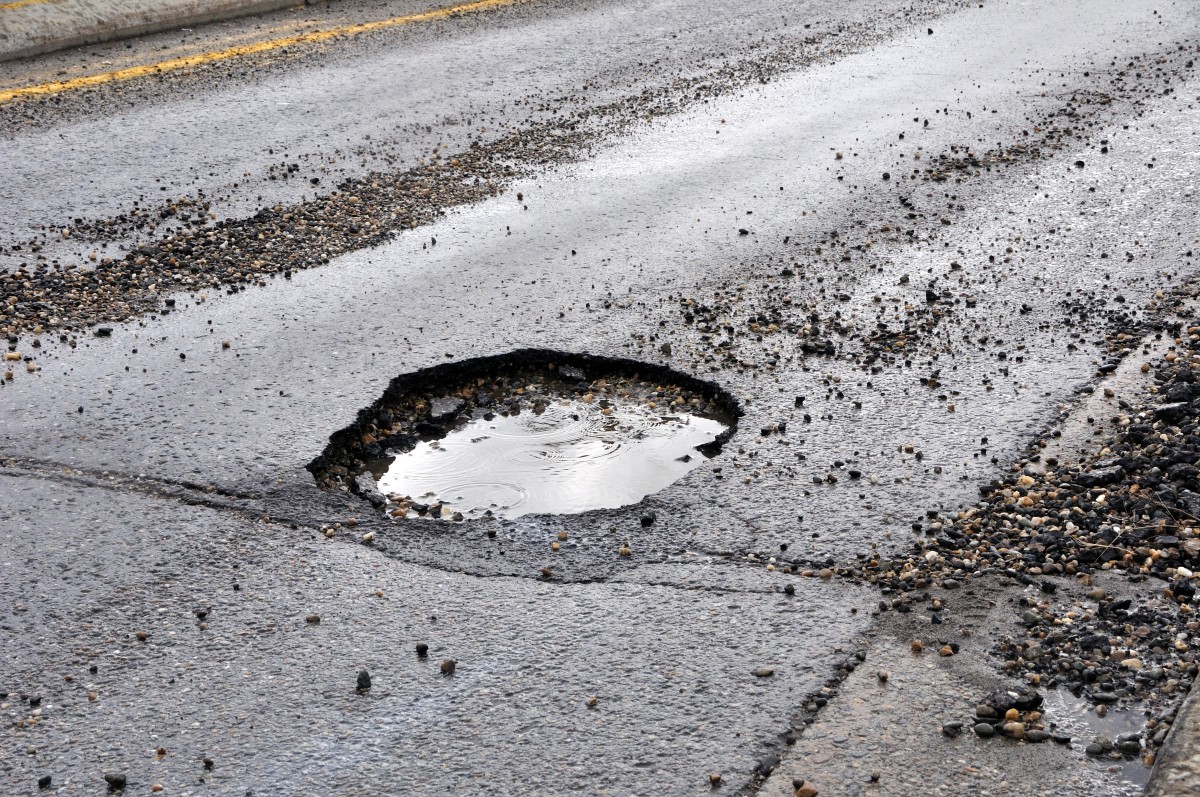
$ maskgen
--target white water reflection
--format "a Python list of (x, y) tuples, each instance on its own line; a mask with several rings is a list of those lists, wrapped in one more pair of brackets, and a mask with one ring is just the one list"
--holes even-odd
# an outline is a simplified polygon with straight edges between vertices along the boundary
[(390, 513), (412, 501), (419, 505), (442, 506), (441, 516), (481, 517), (490, 511), (493, 515), (512, 518), (531, 513), (565, 514), (628, 505), (673, 483), (704, 460), (695, 447), (710, 443), (728, 427), (716, 420), (647, 406), (562, 401), (512, 415), (475, 419), (439, 440), (419, 443), (413, 450), (397, 457), (379, 480), (379, 489), (393, 501)]

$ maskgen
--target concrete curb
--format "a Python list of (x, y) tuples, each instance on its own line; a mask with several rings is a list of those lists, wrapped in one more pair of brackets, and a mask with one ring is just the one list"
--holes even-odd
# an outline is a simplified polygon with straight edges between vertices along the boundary
[(0, 1), (0, 62), (24, 58), (73, 47), (115, 40), (306, 5), (311, 5), (320, 0), (156, 0), (105, 0), (99, 3), (86, 0), (31, 0), (28, 4), (5, 8)]
[(1157, 761), (1145, 790), (1145, 797), (1200, 797), (1200, 690), (1193, 690), (1179, 710), (1170, 732), (1158, 753)]

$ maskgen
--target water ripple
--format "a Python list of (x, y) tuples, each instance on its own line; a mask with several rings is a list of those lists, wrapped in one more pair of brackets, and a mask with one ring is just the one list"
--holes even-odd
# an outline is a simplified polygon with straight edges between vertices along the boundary
[(473, 420), (439, 440), (421, 443), (392, 462), (380, 480), (379, 488), (395, 501), (407, 497), (426, 505), (442, 504), (444, 517), (460, 511), (465, 517), (479, 517), (488, 513), (511, 518), (533, 513), (571, 513), (628, 505), (671, 484), (704, 460), (694, 449), (715, 439), (727, 427), (719, 421), (681, 413), (667, 414), (643, 405), (624, 406), (563, 401), (518, 414)]

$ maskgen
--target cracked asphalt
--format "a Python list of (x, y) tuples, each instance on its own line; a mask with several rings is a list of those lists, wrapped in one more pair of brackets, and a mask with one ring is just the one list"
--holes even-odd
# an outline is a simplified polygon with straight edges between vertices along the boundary
[[(975, 506), (981, 487), (1021, 469), (1030, 441), (1059, 431), (1064, 462), (1096, 435), (1077, 419), (1103, 383), (1130, 400), (1144, 388), (1104, 376), (1152, 334), (1172, 296), (1197, 275), (1200, 10), (1187, 2), (763, 3), (730, 10), (714, 3), (531, 3), (290, 53), (0, 107), (0, 252), (10, 359), (0, 396), (0, 791), (94, 793), (119, 772), (130, 794), (438, 794), (477, 787), (505, 794), (884, 794), (1139, 793), (1151, 761), (1092, 761), (1082, 751), (1091, 733), (1119, 734), (1141, 722), (1136, 709), (1098, 717), (1064, 698), (1045, 712), (1079, 737), (1069, 746), (943, 736), (941, 728), (1010, 680), (990, 649), (1018, 626), (1020, 582), (981, 576), (947, 599), (946, 628), (877, 608), (880, 590), (848, 576), (858, 562), (908, 553), (929, 516)], [(347, 490), (322, 490), (305, 467), (401, 374), (528, 347), (642, 360), (721, 385), (743, 408), (737, 432), (720, 454), (638, 505), (581, 514), (458, 524), (390, 520)], [(123, 42), (0, 67), (4, 82), (110, 59)], [(911, 640), (943, 636), (962, 648), (956, 656), (913, 655)], [(183, 37), (164, 34), (130, 43), (146, 59)], [(1144, 586), (1102, 573), (1106, 590), (1136, 597)], [(203, 36), (246, 36), (256, 22), (241, 20)], [(380, 16), (413, 9), (381, 3)]]

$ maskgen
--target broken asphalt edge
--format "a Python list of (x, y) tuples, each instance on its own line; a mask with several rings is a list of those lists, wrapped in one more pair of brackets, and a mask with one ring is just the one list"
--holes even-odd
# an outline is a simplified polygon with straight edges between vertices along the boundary
[(1200, 690), (1192, 689), (1176, 716), (1170, 732), (1159, 751), (1156, 765), (1153, 769), (1144, 793), (1146, 797), (1194, 797), (1200, 794)]

